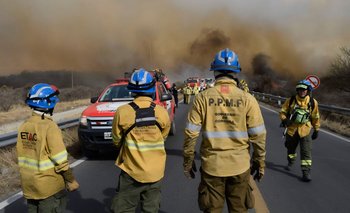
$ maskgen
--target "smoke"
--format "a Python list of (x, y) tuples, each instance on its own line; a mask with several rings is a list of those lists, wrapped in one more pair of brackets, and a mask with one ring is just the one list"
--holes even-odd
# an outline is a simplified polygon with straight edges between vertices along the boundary
[[(68, 70), (106, 72), (121, 75), (126, 71), (130, 71), (136, 67), (144, 67), (148, 69), (159, 67), (171, 76), (181, 77), (182, 70), (187, 73), (192, 69), (196, 72), (207, 72), (214, 55), (219, 50), (228, 47), (234, 50), (238, 55), (243, 68), (243, 72), (251, 73), (252, 67), (251, 62), (256, 54), (262, 53), (270, 57), (271, 68), (279, 73), (292, 73), (296, 77), (304, 76), (307, 69), (313, 66), (316, 59), (325, 62), (328, 55), (322, 54), (315, 50), (311, 51), (314, 46), (305, 46), (308, 52), (304, 52), (290, 34), (268, 20), (265, 24), (259, 22), (259, 17), (243, 18), (227, 8), (217, 7), (213, 9), (207, 9), (205, 13), (198, 10), (183, 7), (174, 1), (164, 1), (160, 0), (142, 1), (102, 0), (98, 1), (90, 0), (66, 0), (56, 1), (34, 0), (30, 1), (20, 0), (1, 0), (0, 5), (0, 75), (12, 74), (25, 70)], [(318, 45), (322, 43), (319, 39), (315, 39)]]

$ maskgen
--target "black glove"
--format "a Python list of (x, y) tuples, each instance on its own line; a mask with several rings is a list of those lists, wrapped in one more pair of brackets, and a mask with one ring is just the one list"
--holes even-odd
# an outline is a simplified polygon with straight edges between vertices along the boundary
[(315, 140), (318, 136), (318, 131), (316, 130), (314, 130), (312, 136), (311, 135), (312, 140)]
[(195, 177), (195, 172), (197, 172), (197, 170), (196, 165), (194, 159), (192, 162), (192, 167), (191, 167), (188, 169), (184, 169), (184, 173), (187, 178), (190, 179), (194, 179)]
[(293, 122), (289, 119), (287, 118), (283, 120), (282, 121), (282, 122), (280, 126), (285, 127), (287, 127), (291, 125), (292, 123)]
[(253, 176), (254, 180), (258, 180), (259, 183), (262, 178), (264, 174), (264, 168), (262, 167), (260, 167), (259, 163), (257, 161), (253, 161), (253, 165), (252, 163), (250, 174), (254, 176), (254, 178)]

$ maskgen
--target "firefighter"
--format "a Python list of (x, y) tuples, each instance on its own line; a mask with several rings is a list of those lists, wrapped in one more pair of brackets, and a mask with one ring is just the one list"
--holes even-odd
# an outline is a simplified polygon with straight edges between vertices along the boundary
[(28, 209), (28, 213), (47, 212), (64, 212), (67, 200), (66, 190), (71, 191), (78, 189), (79, 185), (73, 176), (72, 169), (69, 168), (68, 155), (62, 137), (61, 131), (57, 125), (51, 118), (55, 106), (59, 100), (58, 98), (59, 90), (55, 86), (43, 83), (40, 83), (33, 86), (29, 91), (25, 102), (29, 107), (33, 109), (32, 116), (28, 119), (19, 127), (16, 147), (23, 194), (27, 201)]
[(117, 212), (134, 212), (140, 201), (141, 203), (141, 212), (158, 212), (160, 205), (161, 185), (164, 174), (165, 167), (166, 155), (164, 144), (170, 129), (170, 120), (167, 111), (161, 106), (154, 104), (152, 98), (155, 92), (155, 80), (149, 72), (142, 68), (137, 70), (132, 74), (128, 84), (128, 88), (135, 98), (133, 102), (119, 107), (116, 112), (113, 121), (112, 132), (113, 142), (120, 151), (115, 163), (121, 170), (116, 194), (113, 199), (112, 204), (112, 211)]
[(197, 93), (198, 95), (200, 91), (200, 88), (196, 83), (193, 89), (193, 93), (196, 97)]
[[(298, 145), (300, 144), (301, 165), (302, 175), (302, 180), (306, 182), (311, 181), (311, 177), (310, 172), (312, 164), (312, 158), (311, 154), (312, 148), (312, 140), (314, 140), (318, 137), (318, 133), (320, 128), (320, 119), (318, 107), (318, 103), (311, 95), (312, 87), (310, 82), (306, 80), (300, 80), (296, 86), (296, 95), (289, 98), (284, 103), (280, 112), (280, 117), (282, 124), (286, 129), (286, 135), (285, 146), (287, 149), (287, 157), (288, 163), (285, 168), (290, 171), (296, 159), (297, 155), (296, 150)], [(311, 133), (312, 126), (314, 130), (312, 134)]]
[(177, 109), (178, 107), (178, 90), (175, 83), (173, 83), (173, 85), (171, 89), (172, 94), (174, 97), (175, 105)]
[(192, 89), (188, 83), (185, 88), (184, 86), (183, 92), (184, 94), (184, 102), (185, 104), (189, 104), (191, 100)]
[[(215, 86), (204, 91), (197, 96), (188, 115), (185, 131), (184, 152), (183, 150), (184, 160), (183, 164), (185, 176), (191, 179), (195, 178), (195, 172), (196, 168), (194, 162), (196, 141), (201, 131), (203, 138), (200, 148), (201, 162), (201, 181), (198, 188), (198, 202), (200, 209), (204, 212), (221, 212), (223, 208), (225, 200), (228, 206), (229, 212), (247, 212), (247, 208), (253, 208), (254, 199), (252, 196), (252, 189), (249, 182), (250, 178), (250, 174), (254, 174), (254, 179), (261, 180), (264, 174), (265, 162), (265, 146), (266, 132), (262, 115), (258, 104), (255, 98), (251, 95), (238, 88), (238, 84), (237, 75), (241, 70), (237, 55), (231, 49), (224, 49), (217, 53), (211, 65), (211, 71), (214, 71), (214, 75), (216, 80)], [(253, 150), (252, 164), (251, 166), (250, 148), (252, 144)]]

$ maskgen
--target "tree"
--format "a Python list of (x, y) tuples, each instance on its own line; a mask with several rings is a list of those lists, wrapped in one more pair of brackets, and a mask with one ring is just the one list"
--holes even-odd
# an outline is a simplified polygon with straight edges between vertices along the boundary
[(349, 92), (350, 92), (350, 88), (348, 85), (350, 81), (350, 48), (345, 47), (341, 47), (340, 50), (341, 50), (341, 54), (337, 55), (337, 56), (333, 61), (330, 66), (330, 71), (334, 76), (337, 80), (337, 84), (334, 85), (334, 87), (342, 91)]

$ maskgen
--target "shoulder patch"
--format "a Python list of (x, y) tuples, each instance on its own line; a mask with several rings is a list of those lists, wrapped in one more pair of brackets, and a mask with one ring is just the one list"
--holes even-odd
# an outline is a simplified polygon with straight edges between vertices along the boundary
[(230, 89), (228, 85), (221, 85), (220, 88), (221, 93), (227, 94), (230, 93)]

